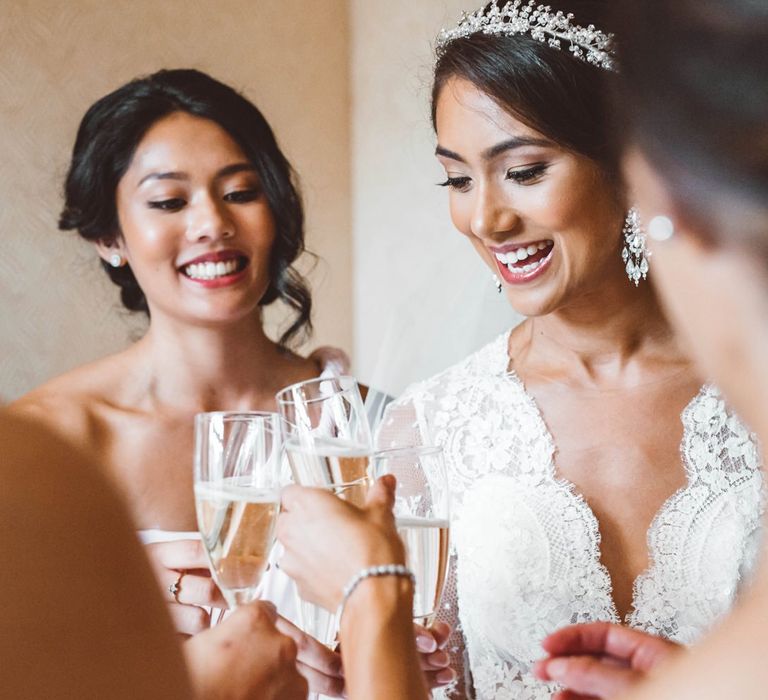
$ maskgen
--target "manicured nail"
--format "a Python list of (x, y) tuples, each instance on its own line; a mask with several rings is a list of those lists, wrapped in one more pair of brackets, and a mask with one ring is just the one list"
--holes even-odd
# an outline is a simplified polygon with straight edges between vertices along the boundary
[(428, 659), (430, 664), (437, 667), (443, 667), (448, 665), (450, 659), (448, 654), (445, 651), (439, 650), (429, 656)]
[(429, 653), (433, 652), (437, 650), (437, 644), (433, 637), (429, 635), (418, 635), (416, 638), (416, 645), (418, 650), (425, 653)]
[(435, 677), (436, 681), (441, 684), (446, 684), (451, 682), (456, 678), (456, 673), (452, 668), (447, 668), (438, 672)]

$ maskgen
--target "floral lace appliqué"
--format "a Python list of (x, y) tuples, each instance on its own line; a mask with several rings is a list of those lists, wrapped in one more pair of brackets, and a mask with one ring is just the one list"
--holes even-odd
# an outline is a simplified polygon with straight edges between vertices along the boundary
[[(386, 413), (386, 445), (410, 443), (427, 439), (444, 447), (452, 495), (452, 566), (443, 600), (442, 617), (459, 628), (449, 644), (462, 679), (454, 696), (473, 696), (486, 700), (542, 700), (550, 698), (557, 687), (535, 680), (530, 667), (542, 654), (540, 643), (544, 636), (564, 625), (595, 620), (618, 621), (607, 570), (601, 565), (598, 521), (572, 485), (556, 477), (554, 466), (555, 445), (534, 401), (515, 374), (507, 374), (507, 333), (492, 343), (444, 373), (410, 388)], [(715, 388), (705, 386), (681, 415), (684, 431), (681, 453), (689, 482), (660, 508), (648, 532), (650, 566), (636, 581), (629, 625), (690, 644), (730, 608), (742, 579), (754, 566), (763, 503), (761, 471), (755, 439), (728, 410)]]

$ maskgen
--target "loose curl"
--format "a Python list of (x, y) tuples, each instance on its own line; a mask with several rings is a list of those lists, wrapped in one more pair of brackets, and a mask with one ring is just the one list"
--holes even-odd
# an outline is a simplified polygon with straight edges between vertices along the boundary
[[(527, 35), (490, 35), (476, 33), (469, 36), (452, 40), (440, 53), (435, 66), (431, 105), (432, 125), (436, 127), (437, 103), (444, 85), (453, 77), (464, 79), (492, 98), (505, 110), (527, 125), (571, 151), (587, 156), (598, 164), (609, 177), (619, 180), (619, 149), (612, 127), (611, 111), (614, 77), (611, 72), (573, 57), (567, 49), (554, 48)], [(558, 0), (553, 9), (575, 14), (575, 22), (583, 25), (592, 24), (606, 33), (612, 33), (611, 3), (606, 0)]]
[[(297, 336), (306, 337), (311, 331), (311, 294), (305, 281), (292, 264), (304, 250), (304, 213), (295, 173), (279, 147), (267, 121), (254, 105), (232, 88), (196, 69), (160, 70), (149, 76), (136, 79), (100, 99), (89, 108), (80, 124), (64, 189), (64, 207), (59, 220), (60, 230), (76, 230), (86, 241), (112, 244), (120, 235), (116, 198), (118, 183), (128, 168), (140, 141), (154, 123), (173, 112), (184, 112), (216, 122), (232, 137), (256, 169), (276, 225), (277, 234), (270, 255), (270, 284), (260, 302), (261, 307), (282, 299), (296, 316), (278, 341), (284, 347)], [(115, 268), (102, 260), (101, 264), (114, 284), (120, 288), (121, 301), (128, 310), (149, 313), (147, 300), (129, 265)]]

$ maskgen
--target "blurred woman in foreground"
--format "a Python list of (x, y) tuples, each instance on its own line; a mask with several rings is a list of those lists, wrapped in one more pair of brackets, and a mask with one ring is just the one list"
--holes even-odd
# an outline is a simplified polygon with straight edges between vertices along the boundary
[[(768, 8), (750, 0), (645, 0), (641, 3), (623, 1), (623, 91), (621, 100), (632, 136), (625, 160), (625, 172), (649, 227), (657, 283), (670, 316), (686, 340), (702, 372), (716, 381), (728, 400), (766, 445), (768, 438), (768, 246), (768, 55), (764, 50), (768, 35)], [(663, 697), (686, 698), (763, 698), (768, 684), (764, 630), (768, 612), (768, 563), (764, 555), (755, 582), (720, 628), (693, 650), (657, 673), (658, 677), (627, 696), (637, 700)], [(639, 681), (663, 659), (677, 656), (667, 644), (614, 626), (597, 625), (564, 629), (546, 640), (545, 648), (557, 658), (540, 664), (539, 671), (546, 677), (565, 683), (572, 691), (568, 698), (587, 696), (616, 697)]]
[(244, 700), (299, 700), (306, 697), (307, 684), (296, 668), (296, 645), (277, 631), (275, 609), (261, 601), (242, 608), (223, 623), (180, 646), (123, 502), (114, 492), (101, 470), (68, 444), (32, 422), (0, 412), (0, 480), (4, 486), (0, 491), (0, 557), (5, 563), (0, 574), (0, 595), (5, 603), (0, 608), (0, 668), (4, 669), (0, 696), (38, 700), (65, 698), (129, 700), (136, 698)]

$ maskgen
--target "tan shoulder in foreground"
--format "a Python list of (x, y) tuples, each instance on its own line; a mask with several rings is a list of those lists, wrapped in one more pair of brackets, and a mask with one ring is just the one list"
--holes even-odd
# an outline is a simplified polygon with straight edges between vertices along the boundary
[(7, 603), (0, 607), (0, 668), (4, 669), (1, 691), (4, 697), (37, 699), (62, 698), (187, 698), (191, 695), (179, 648), (175, 642), (171, 624), (125, 508), (98, 469), (64, 441), (35, 424), (4, 411), (0, 413), (0, 532), (0, 560), (6, 564), (0, 573), (0, 598)]

